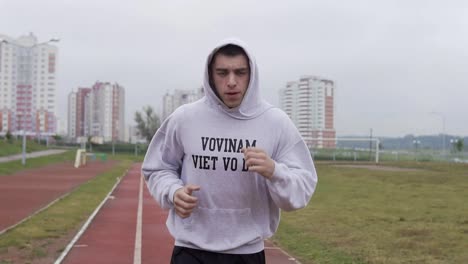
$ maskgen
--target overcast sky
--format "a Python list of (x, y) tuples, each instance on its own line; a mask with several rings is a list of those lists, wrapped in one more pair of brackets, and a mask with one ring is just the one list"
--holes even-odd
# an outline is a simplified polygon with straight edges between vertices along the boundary
[(68, 92), (79, 87), (90, 87), (96, 80), (117, 82), (126, 88), (126, 123), (133, 123), (133, 113), (149, 104), (160, 111), (163, 95), (175, 89), (193, 89), (201, 86), (205, 58), (215, 44), (225, 37), (238, 37), (248, 44), (256, 57), (260, 72), (260, 83), (264, 98), (278, 106), (278, 92), (287, 81), (298, 80), (301, 75), (318, 75), (336, 82), (336, 110), (335, 125), (338, 135), (368, 135), (371, 127), (375, 136), (403, 136), (407, 134), (424, 135), (442, 132), (444, 118), (446, 133), (468, 136), (468, 1), (389, 0), (337, 1), (330, 0), (276, 1), (234, 1), (206, 0), (202, 1), (152, 0), (125, 1), (105, 0), (0, 0), (0, 33), (15, 37), (33, 32), (41, 42), (53, 38), (60, 38), (58, 64), (58, 85), (59, 115), (65, 119)]

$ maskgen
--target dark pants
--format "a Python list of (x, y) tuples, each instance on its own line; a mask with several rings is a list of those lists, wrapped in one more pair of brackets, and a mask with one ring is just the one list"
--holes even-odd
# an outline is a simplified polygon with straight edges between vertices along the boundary
[(171, 260), (171, 264), (265, 264), (265, 255), (264, 250), (257, 253), (251, 254), (226, 254), (206, 251), (193, 249), (184, 247), (175, 246), (173, 252)]

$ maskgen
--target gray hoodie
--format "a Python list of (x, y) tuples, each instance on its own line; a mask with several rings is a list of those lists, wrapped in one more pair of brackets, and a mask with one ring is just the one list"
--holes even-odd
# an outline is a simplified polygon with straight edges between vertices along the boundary
[[(204, 83), (205, 97), (195, 102), (181, 106), (165, 120), (151, 141), (143, 163), (142, 169), (148, 188), (160, 206), (169, 210), (167, 226), (175, 241), (175, 245), (217, 252), (239, 254), (247, 254), (259, 252), (264, 248), (263, 240), (273, 235), (277, 229), (280, 217), (280, 209), (287, 211), (298, 209), (306, 206), (315, 190), (317, 179), (315, 168), (308, 149), (294, 125), (285, 113), (262, 100), (259, 93), (259, 81), (257, 65), (247, 46), (238, 40), (228, 39), (219, 44), (208, 57), (205, 70)], [(229, 108), (217, 97), (209, 83), (208, 66), (214, 51), (228, 44), (235, 44), (244, 48), (249, 58), (251, 74), (248, 88), (240, 106), (235, 108)], [(275, 162), (274, 176), (269, 180), (258, 174), (247, 170), (241, 149), (250, 146), (254, 146), (265, 150)], [(198, 205), (188, 218), (183, 219), (175, 213), (173, 199), (175, 191), (189, 183), (201, 186), (200, 190), (193, 193), (198, 199)]]

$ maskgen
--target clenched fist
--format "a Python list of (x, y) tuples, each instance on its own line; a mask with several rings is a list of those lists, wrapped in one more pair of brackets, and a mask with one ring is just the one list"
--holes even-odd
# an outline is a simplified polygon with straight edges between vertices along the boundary
[(197, 197), (193, 196), (192, 195), (193, 191), (197, 191), (200, 190), (200, 186), (189, 184), (179, 189), (174, 193), (174, 203), (177, 216), (178, 215), (182, 218), (186, 218), (190, 216), (193, 210), (197, 205)]
[(259, 148), (253, 147), (243, 148), (242, 153), (244, 154), (244, 158), (249, 171), (258, 173), (264, 177), (270, 180), (273, 175), (275, 167), (275, 163), (265, 151)]

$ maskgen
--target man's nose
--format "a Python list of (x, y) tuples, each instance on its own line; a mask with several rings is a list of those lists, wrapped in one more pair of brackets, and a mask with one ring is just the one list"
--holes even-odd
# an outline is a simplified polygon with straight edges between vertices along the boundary
[(229, 74), (228, 79), (228, 87), (232, 88), (236, 86), (236, 79), (234, 74)]

